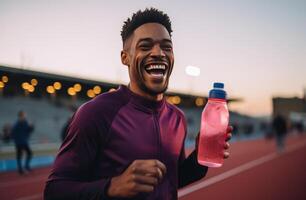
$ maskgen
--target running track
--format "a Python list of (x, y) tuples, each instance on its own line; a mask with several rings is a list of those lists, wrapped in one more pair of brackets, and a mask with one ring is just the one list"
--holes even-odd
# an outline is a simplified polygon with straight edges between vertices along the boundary
[[(205, 179), (188, 186), (180, 190), (178, 194), (180, 200), (226, 200), (271, 200), (275, 199), (280, 200), (306, 200), (306, 134), (302, 136), (292, 136), (286, 140), (286, 149), (284, 153), (280, 154), (275, 153), (275, 148), (274, 141), (258, 140), (251, 141), (237, 142), (231, 145), (230, 150), (231, 156), (221, 168), (214, 169), (210, 169)], [(14, 172), (0, 173), (0, 200), (37, 200), (42, 199), (42, 194), (44, 183), (49, 172), (50, 168), (42, 168), (34, 170), (31, 174), (24, 176), (20, 176)]]

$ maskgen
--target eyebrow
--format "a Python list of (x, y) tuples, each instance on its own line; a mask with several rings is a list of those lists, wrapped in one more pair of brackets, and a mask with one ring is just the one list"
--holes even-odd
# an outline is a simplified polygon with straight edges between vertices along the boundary
[[(141, 38), (137, 43), (137, 45), (142, 42), (153, 42), (152, 38)], [(172, 44), (172, 41), (169, 39), (162, 39), (161, 42), (168, 42)]]

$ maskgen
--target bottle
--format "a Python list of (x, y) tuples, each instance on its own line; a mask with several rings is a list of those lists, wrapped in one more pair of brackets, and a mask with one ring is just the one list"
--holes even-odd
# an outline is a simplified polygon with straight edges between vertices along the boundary
[(202, 113), (201, 122), (200, 134), (198, 146), (198, 163), (205, 166), (212, 167), (221, 167), (223, 163), (224, 159), (224, 148), (226, 137), (226, 130), (228, 126), (229, 120), (229, 114), (227, 106), (226, 97), (226, 93), (224, 90), (224, 83), (213, 83), (213, 89), (209, 93), (208, 101)]

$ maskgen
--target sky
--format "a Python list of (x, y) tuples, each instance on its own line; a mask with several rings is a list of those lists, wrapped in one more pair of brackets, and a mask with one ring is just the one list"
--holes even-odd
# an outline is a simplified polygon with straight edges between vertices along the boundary
[[(132, 0), (128, 1), (58, 0), (49, 1), (45, 0), (0, 0), (0, 64), (13, 66), (38, 71), (102, 81), (127, 84), (129, 79), (127, 69), (120, 61), (120, 52), (122, 48), (120, 33), (123, 22), (135, 11), (149, 7), (155, 7), (167, 13), (172, 20), (175, 63), (174, 68), (170, 81), (169, 90), (173, 91), (206, 96), (211, 88), (214, 81), (224, 82), (229, 98), (243, 98), (242, 102), (232, 103), (229, 109), (246, 114), (256, 116), (263, 116), (270, 115), (272, 111), (272, 97), (280, 96), (289, 97), (302, 97), (306, 82), (306, 0), (213, 0), (209, 1), (201, 0), (182, 1), (178, 0), (138, 1)], [(201, 71), (200, 76), (196, 77), (187, 76), (185, 69), (189, 65), (199, 67)]]

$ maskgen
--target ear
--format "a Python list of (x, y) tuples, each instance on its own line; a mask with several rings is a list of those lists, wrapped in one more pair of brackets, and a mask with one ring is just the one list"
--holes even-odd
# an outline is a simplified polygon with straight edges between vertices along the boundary
[(124, 50), (122, 50), (121, 53), (121, 61), (123, 65), (129, 66), (129, 58), (128, 53)]

